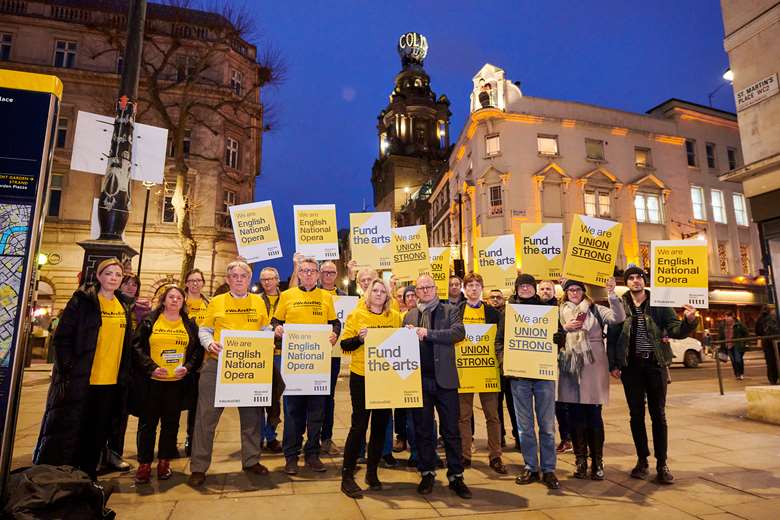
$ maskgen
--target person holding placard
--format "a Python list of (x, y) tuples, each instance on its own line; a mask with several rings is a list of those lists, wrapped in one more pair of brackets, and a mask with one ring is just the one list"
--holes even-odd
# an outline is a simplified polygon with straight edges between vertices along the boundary
[[(525, 485), (541, 480), (549, 489), (557, 489), (561, 486), (555, 474), (556, 462), (555, 427), (555, 381), (517, 377), (509, 379), (517, 421), (521, 450), (525, 465), (516, 479), (516, 484)], [(515, 293), (509, 300), (509, 304), (545, 305), (536, 293), (536, 279), (528, 274), (519, 274), (515, 282)], [(537, 442), (534, 425), (534, 412), (539, 428), (539, 438)], [(541, 468), (541, 478), (539, 473)]]
[(609, 278), (606, 283), (609, 304), (609, 308), (594, 303), (587, 294), (586, 284), (576, 280), (567, 280), (564, 285), (564, 294), (559, 313), (560, 322), (566, 332), (563, 346), (558, 355), (559, 376), (558, 387), (558, 401), (566, 405), (574, 453), (576, 458), (575, 478), (582, 479), (587, 477), (589, 454), (592, 462), (590, 475), (593, 480), (604, 480), (603, 450), (604, 440), (604, 426), (602, 418), (602, 406), (609, 402), (609, 369), (604, 338), (604, 326), (622, 323), (625, 318), (625, 311), (615, 292), (615, 278)]
[[(504, 326), (500, 312), (482, 302), (483, 280), (481, 275), (471, 272), (464, 277), (465, 299), (458, 307), (462, 317), (463, 324), (495, 324), (497, 328), (495, 339), (495, 352), (500, 367), (503, 356), (503, 346)], [(498, 413), (499, 396), (500, 392), (480, 392), (479, 396), (486, 422), (489, 454), (489, 467), (499, 474), (508, 474), (507, 468), (502, 461), (500, 424)], [(459, 393), (459, 425), (463, 456), (463, 465), (467, 468), (471, 466), (471, 457), (473, 440), (472, 427), (474, 393)]]
[(391, 308), (391, 296), (388, 288), (382, 280), (376, 279), (370, 282), (366, 296), (366, 305), (355, 309), (347, 318), (341, 344), (342, 350), (351, 354), (350, 363), (350, 392), (352, 403), (352, 419), (344, 450), (341, 490), (349, 497), (358, 498), (362, 496), (362, 490), (353, 479), (359, 454), (367, 432), (370, 419), (371, 429), (367, 452), (367, 468), (365, 481), (371, 490), (382, 490), (382, 485), (377, 474), (378, 466), (383, 452), (384, 438), (391, 414), (391, 409), (366, 410), (364, 343), (369, 328), (401, 328), (401, 315)]
[[(205, 277), (200, 269), (194, 268), (188, 272), (185, 278), (185, 302), (188, 316), (197, 324), (204, 320), (209, 299), (202, 292), (205, 282)], [(199, 373), (196, 371), (190, 374), (193, 379), (193, 390), (194, 394), (187, 415), (187, 436), (185, 442), (185, 456), (191, 456), (192, 439), (194, 428), (196, 414), (197, 398), (197, 389), (199, 377)]]
[(624, 279), (629, 290), (621, 297), (627, 319), (622, 324), (609, 327), (608, 340), (608, 357), (610, 370), (613, 377), (621, 379), (630, 413), (630, 425), (638, 459), (631, 473), (631, 478), (646, 479), (649, 473), (648, 458), (650, 454), (645, 423), (645, 401), (650, 412), (657, 473), (656, 482), (660, 484), (672, 484), (674, 479), (667, 464), (668, 433), (665, 412), (667, 385), (667, 370), (673, 359), (673, 353), (666, 338), (683, 339), (696, 329), (698, 321), (695, 307), (684, 305), (684, 320), (679, 320), (671, 307), (654, 307), (650, 305), (650, 292), (645, 289), (646, 280), (644, 270), (632, 264), (624, 272)]
[(198, 326), (189, 317), (184, 308), (185, 293), (177, 286), (170, 286), (161, 294), (159, 306), (140, 325), (133, 341), (135, 368), (132, 399), (136, 402), (136, 412), (138, 416), (137, 448), (139, 465), (135, 477), (135, 483), (149, 483), (158, 422), (160, 426), (157, 473), (158, 480), (167, 480), (171, 477), (170, 459), (177, 455), (176, 443), (181, 412), (191, 398), (193, 380), (190, 376), (199, 368), (203, 357), (203, 349), (198, 340)]
[[(259, 331), (268, 325), (269, 320), (264, 303), (259, 295), (248, 293), (252, 274), (251, 267), (243, 261), (237, 260), (227, 264), (226, 279), (230, 291), (215, 296), (208, 305), (206, 315), (199, 328), (199, 339), (207, 354), (201, 370), (198, 391), (198, 401), (191, 459), (191, 473), (188, 483), (194, 487), (203, 485), (211, 461), (215, 431), (223, 411), (223, 407), (215, 407), (215, 396), (218, 372), (217, 359), (222, 349), (221, 334), (223, 330)], [(242, 467), (245, 472), (257, 475), (268, 475), (268, 469), (259, 462), (261, 449), (261, 434), (263, 419), (263, 409), (259, 407), (238, 407), (241, 432), (241, 451)]]
[[(331, 294), (317, 286), (320, 273), (317, 261), (311, 258), (305, 258), (300, 261), (299, 275), (300, 285), (282, 293), (271, 323), (277, 338), (283, 338), (285, 323), (331, 325), (333, 329), (330, 335), (330, 345), (336, 344), (341, 328), (341, 324), (336, 315)], [(288, 395), (284, 398), (284, 418), (283, 451), (286, 459), (285, 472), (291, 476), (298, 473), (298, 457), (303, 447), (306, 465), (315, 472), (325, 472), (326, 468), (320, 459), (320, 438), (327, 395)], [(304, 430), (307, 434), (307, 440), (304, 447), (303, 438)]]
[[(281, 401), (284, 385), (280, 370), (281, 364), (281, 346), (275, 345), (273, 361), (273, 372), (271, 406), (264, 409), (264, 418), (263, 435), (264, 449), (272, 453), (282, 453), (282, 446), (278, 439), (276, 430), (281, 421)], [(264, 267), (260, 273), (260, 283), (263, 290), (260, 294), (269, 317), (273, 316), (279, 301), (280, 296), (279, 289), (280, 277), (277, 269), (272, 267)]]
[(472, 495), (463, 478), (462, 448), (458, 425), (459, 402), (458, 395), (459, 380), (455, 359), (455, 344), (465, 338), (465, 330), (458, 309), (438, 299), (434, 279), (428, 275), (422, 275), (416, 280), (417, 307), (408, 311), (403, 322), (404, 326), (414, 329), (419, 339), (423, 398), (423, 407), (411, 409), (419, 458), (418, 468), (423, 476), (417, 490), (421, 494), (431, 494), (435, 480), (436, 450), (436, 433), (434, 425), (434, 408), (438, 414), (445, 448), (448, 471), (449, 488), (462, 498), (469, 499)]

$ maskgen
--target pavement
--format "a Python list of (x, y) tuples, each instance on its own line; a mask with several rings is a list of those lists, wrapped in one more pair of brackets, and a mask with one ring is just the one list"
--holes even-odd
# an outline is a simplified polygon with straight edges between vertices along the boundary
[[(339, 492), (340, 457), (323, 457), (328, 472), (321, 474), (304, 471), (291, 478), (281, 472), (284, 462), (282, 455), (263, 454), (262, 462), (272, 471), (268, 477), (249, 476), (240, 471), (238, 414), (232, 409), (225, 410), (215, 438), (214, 460), (203, 489), (196, 490), (187, 486), (188, 459), (174, 460), (172, 480), (135, 486), (132, 472), (102, 476), (116, 488), (108, 503), (121, 520), (190, 520), (204, 518), (252, 519), (272, 515), (279, 518), (354, 519), (410, 519), (415, 518), (557, 520), (596, 518), (641, 520), (646, 518), (727, 520), (732, 519), (777, 520), (780, 516), (780, 426), (745, 419), (746, 403), (743, 386), (766, 384), (761, 361), (748, 359), (746, 380), (737, 383), (726, 364), (726, 395), (720, 396), (705, 362), (704, 369), (673, 368), (667, 404), (670, 444), (670, 466), (676, 480), (674, 485), (661, 487), (650, 481), (633, 480), (628, 475), (636, 460), (622, 388), (616, 381), (611, 386), (611, 401), (604, 411), (606, 434), (605, 457), (606, 481), (573, 480), (573, 454), (559, 456), (557, 473), (561, 481), (561, 490), (552, 491), (540, 484), (519, 486), (513, 481), (523, 462), (520, 454), (508, 448), (503, 457), (511, 472), (505, 476), (496, 475), (488, 466), (484, 419), (480, 409), (475, 410), (476, 438), (472, 469), (467, 470), (464, 478), (473, 491), (473, 500), (461, 500), (447, 489), (444, 471), (439, 472), (434, 493), (425, 497), (415, 493), (419, 477), (412, 469), (380, 469), (379, 475), (386, 487), (380, 492), (367, 492), (362, 500), (349, 499)], [(48, 365), (33, 365), (25, 375), (13, 462), (14, 467), (29, 465), (39, 429), (48, 383)], [(337, 384), (334, 441), (343, 447), (351, 412), (346, 368)], [(126, 458), (135, 465), (136, 419), (131, 417), (127, 433)], [(356, 475), (361, 486), (363, 470)], [(395, 455), (404, 460), (408, 452)]]

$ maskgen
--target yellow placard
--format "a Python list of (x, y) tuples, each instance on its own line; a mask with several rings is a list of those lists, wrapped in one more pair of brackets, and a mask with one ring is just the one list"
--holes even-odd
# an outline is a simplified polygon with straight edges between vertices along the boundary
[(282, 256), (278, 233), (271, 200), (233, 206), (229, 207), (238, 253), (249, 263), (278, 258)]
[(495, 347), (495, 342), (497, 330), (497, 324), (465, 324), (466, 338), (455, 345), (456, 363), (459, 380), (459, 393), (500, 392), (500, 374)]
[(336, 212), (335, 204), (326, 204), (322, 205), (294, 205), (296, 251), (307, 257), (312, 257), (318, 260), (333, 260), (339, 258)]
[(486, 295), (490, 290), (499, 289), (505, 294), (513, 293), (514, 283), (517, 276), (515, 249), (515, 238), (512, 234), (490, 237), (480, 237), (476, 238), (475, 270), (484, 278), (483, 288)]
[(419, 340), (413, 329), (404, 329), (369, 328), (364, 347), (365, 365), (365, 391), (366, 409), (403, 408), (418, 408), (423, 406), (419, 347)]
[(451, 252), (449, 247), (430, 247), (429, 250), (431, 271), (431, 275), (437, 287), (437, 298), (445, 300), (448, 298), (448, 289), (450, 269), (450, 256)]
[(547, 380), (557, 380), (557, 348), (553, 340), (554, 335), (558, 329), (558, 307), (541, 305), (507, 304), (505, 314), (505, 334), (503, 367), (505, 376)]
[(252, 331), (222, 330), (221, 341), (223, 349), (218, 356), (218, 374), (214, 405), (220, 407), (251, 406), (271, 406), (272, 373), (274, 344), (274, 334), (269, 331)]
[(379, 270), (388, 270), (392, 268), (392, 243), (391, 218), (389, 212), (374, 212), (370, 213), (350, 213), (350, 246), (352, 259), (356, 261), (358, 268), (369, 268)]
[[(347, 318), (358, 304), (360, 298), (356, 296), (333, 296), (333, 301), (336, 314), (337, 317), (341, 323), (341, 332), (343, 333)], [(341, 358), (342, 353), (340, 345), (341, 335), (336, 343), (332, 346), (331, 355), (332, 358)]]
[(677, 307), (688, 304), (698, 308), (708, 308), (708, 250), (706, 241), (688, 240), (666, 240), (662, 241), (651, 241), (651, 305)]
[(393, 273), (399, 281), (414, 282), (421, 274), (430, 274), (431, 269), (428, 251), (429, 245), (425, 226), (419, 225), (392, 229)]
[(324, 395), (330, 393), (331, 354), (332, 346), (329, 339), (332, 332), (332, 325), (293, 324), (285, 323), (284, 329), (281, 358), (281, 371), (285, 384), (284, 395)]
[(517, 253), (521, 256), (522, 272), (533, 276), (538, 280), (557, 280), (561, 278), (563, 263), (563, 228), (561, 223), (537, 224), (521, 223), (520, 228), (520, 249)]
[(622, 224), (609, 220), (575, 214), (573, 221), (563, 272), (563, 277), (598, 286), (605, 286), (608, 279), (613, 276), (616, 257), (621, 236)]

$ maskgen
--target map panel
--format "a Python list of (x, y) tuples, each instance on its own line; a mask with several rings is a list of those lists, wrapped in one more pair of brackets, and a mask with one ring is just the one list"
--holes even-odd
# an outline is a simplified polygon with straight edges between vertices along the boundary
[(0, 367), (8, 367), (10, 360), (9, 354), (14, 341), (15, 323), (18, 311), (19, 297), (22, 288), (24, 263), (30, 222), (31, 206), (23, 205), (0, 203)]

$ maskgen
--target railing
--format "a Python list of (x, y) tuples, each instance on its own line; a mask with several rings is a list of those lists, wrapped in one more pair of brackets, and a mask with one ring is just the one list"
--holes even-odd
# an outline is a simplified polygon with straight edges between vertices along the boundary
[(25, 1), (19, 0), (0, 0), (0, 12), (12, 14), (22, 15), (26, 13), (27, 9), (27, 5)]
[(722, 349), (726, 351), (725, 346), (727, 342), (733, 344), (733, 348), (743, 345), (744, 351), (763, 351), (763, 347), (749, 348), (748, 343), (755, 343), (760, 340), (763, 344), (764, 341), (771, 341), (774, 352), (774, 358), (777, 368), (779, 374), (780, 372), (780, 334), (777, 335), (757, 336), (753, 336), (729, 340), (716, 340), (711, 342), (710, 346), (713, 350), (714, 356), (716, 363), (716, 371), (718, 378), (720, 395), (724, 395), (724, 390), (720, 358), (718, 354)]
[(91, 12), (87, 10), (75, 8), (53, 5), (52, 4), (50, 13), (52, 18), (65, 21), (84, 23), (91, 21)]

